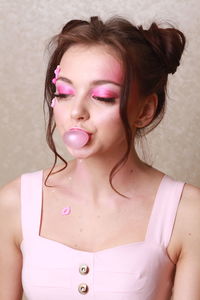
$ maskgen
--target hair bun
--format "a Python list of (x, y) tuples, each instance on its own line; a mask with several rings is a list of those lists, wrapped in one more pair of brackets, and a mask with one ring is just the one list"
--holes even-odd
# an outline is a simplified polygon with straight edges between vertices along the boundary
[(79, 19), (75, 19), (73, 20), (72, 20), (66, 23), (66, 24), (63, 28), (61, 32), (61, 34), (65, 34), (65, 33), (70, 31), (77, 27), (77, 26), (88, 25), (88, 22), (87, 21), (77, 20)]
[(185, 38), (184, 34), (180, 31), (172, 27), (170, 28), (159, 28), (156, 23), (152, 23), (152, 24), (148, 30), (144, 30), (142, 26), (138, 28), (141, 33), (145, 39), (150, 45), (154, 52), (160, 60), (162, 62), (163, 66), (168, 74), (173, 74), (175, 73), (178, 66), (179, 66), (181, 57), (185, 46)]

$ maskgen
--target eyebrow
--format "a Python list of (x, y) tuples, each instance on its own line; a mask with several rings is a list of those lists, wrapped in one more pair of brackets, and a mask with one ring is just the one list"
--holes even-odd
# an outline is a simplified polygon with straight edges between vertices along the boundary
[[(110, 84), (108, 83), (113, 84), (117, 86), (122, 87), (122, 84), (118, 83), (114, 81), (108, 80), (94, 80), (96, 81), (92, 81), (92, 85), (95, 85), (93, 86), (97, 85)], [(56, 79), (59, 80), (60, 80), (70, 84), (73, 84), (73, 82), (69, 79), (65, 77), (60, 76)]]

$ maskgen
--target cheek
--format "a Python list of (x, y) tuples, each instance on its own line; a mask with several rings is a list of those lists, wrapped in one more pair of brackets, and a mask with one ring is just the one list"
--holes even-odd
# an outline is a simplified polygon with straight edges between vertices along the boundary
[(117, 106), (116, 108), (105, 110), (99, 113), (98, 114), (95, 119), (99, 121), (97, 122), (103, 125), (102, 126), (105, 124), (114, 124), (112, 125), (116, 124), (121, 123), (120, 115), (119, 113), (119, 109)]
[(123, 130), (124, 132), (123, 125), (123, 124), (120, 117), (119, 110), (117, 109), (115, 109), (111, 112), (105, 112), (96, 117), (96, 122), (95, 122), (99, 133), (102, 137), (115, 135), (118, 134), (122, 134)]
[(63, 125), (63, 123), (67, 123), (66, 122), (69, 118), (69, 117), (66, 110), (64, 110), (62, 106), (59, 105), (59, 103), (56, 103), (55, 108), (54, 106), (53, 117), (58, 128), (59, 127)]

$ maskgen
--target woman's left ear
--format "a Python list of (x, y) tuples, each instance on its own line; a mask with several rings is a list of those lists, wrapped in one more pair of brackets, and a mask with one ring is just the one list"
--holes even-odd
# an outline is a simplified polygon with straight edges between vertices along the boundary
[(149, 95), (143, 102), (139, 109), (138, 115), (133, 125), (137, 128), (143, 128), (149, 125), (153, 119), (154, 116), (157, 108), (158, 103), (158, 99), (157, 94), (153, 93), (154, 94)]

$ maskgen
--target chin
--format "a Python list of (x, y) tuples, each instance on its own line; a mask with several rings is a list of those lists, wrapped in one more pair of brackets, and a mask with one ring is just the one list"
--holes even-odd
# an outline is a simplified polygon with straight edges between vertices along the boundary
[[(93, 145), (89, 143), (89, 144), (79, 149), (74, 149), (67, 147), (68, 152), (75, 158), (78, 159), (85, 159), (92, 158), (105, 159), (105, 157), (109, 156), (113, 157), (113, 155), (117, 155), (116, 154), (116, 148), (118, 149), (120, 148), (121, 150), (121, 145), (119, 145), (119, 147), (113, 147), (113, 145), (109, 147), (109, 146), (102, 145), (98, 144), (98, 145), (93, 144)], [(118, 152), (120, 152), (120, 157), (124, 152), (117, 151)], [(119, 156), (119, 153), (118, 154)]]
[(80, 149), (73, 149), (67, 148), (68, 151), (74, 158), (79, 159), (97, 158), (104, 158), (105, 153), (104, 153), (103, 149), (95, 149), (88, 145)]
[(87, 147), (84, 147), (80, 149), (73, 149), (67, 148), (67, 149), (70, 154), (71, 155), (75, 158), (80, 159), (92, 157), (94, 154), (94, 152), (88, 149), (85, 148)]

